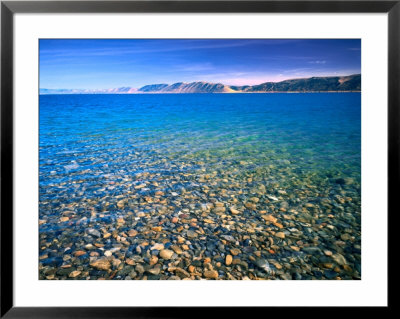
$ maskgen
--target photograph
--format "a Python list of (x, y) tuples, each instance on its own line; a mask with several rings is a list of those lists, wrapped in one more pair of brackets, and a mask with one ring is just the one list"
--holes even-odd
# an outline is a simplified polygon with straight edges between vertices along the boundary
[(38, 280), (361, 280), (361, 38), (311, 39), (303, 38), (145, 38), (87, 38), (83, 39), (39, 38), (39, 92), (38, 203), (38, 239)]

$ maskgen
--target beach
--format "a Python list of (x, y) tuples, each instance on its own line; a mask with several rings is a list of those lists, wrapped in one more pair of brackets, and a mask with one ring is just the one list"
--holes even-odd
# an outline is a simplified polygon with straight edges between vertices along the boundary
[(39, 190), (39, 279), (44, 280), (347, 280), (361, 279), (361, 93), (300, 93), (246, 94), (224, 94), (40, 95)]

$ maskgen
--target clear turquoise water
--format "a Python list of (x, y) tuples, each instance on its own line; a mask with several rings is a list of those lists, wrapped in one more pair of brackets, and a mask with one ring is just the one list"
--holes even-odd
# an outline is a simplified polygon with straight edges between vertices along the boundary
[[(178, 215), (182, 211), (196, 219), (214, 243), (216, 231), (244, 239), (248, 228), (255, 227), (248, 235), (264, 236), (265, 222), (259, 215), (266, 211), (275, 215), (285, 226), (282, 230), (290, 234), (294, 227), (302, 230), (302, 236), (282, 242), (283, 252), (289, 245), (317, 245), (321, 248), (342, 253), (360, 274), (361, 198), (361, 93), (302, 93), (296, 94), (171, 94), (115, 95), (40, 95), (39, 201), (40, 235), (41, 255), (47, 254), (46, 264), (55, 258), (61, 262), (65, 255), (83, 248), (90, 239), (84, 232), (88, 226), (105, 232), (137, 230), (144, 231)], [(202, 221), (201, 206), (212, 201), (222, 202), (228, 210), (234, 204), (243, 214), (230, 217), (238, 225), (226, 227), (226, 217), (210, 214), (223, 227), (215, 228)], [(165, 222), (164, 237), (175, 243), (178, 233), (173, 224)], [(128, 256), (142, 240), (148, 240), (144, 232), (122, 253)], [(344, 246), (337, 244), (346, 231), (355, 237)], [(260, 199), (255, 210), (245, 205), (255, 195)], [(114, 240), (102, 240), (108, 250), (119, 244)], [(200, 241), (193, 248), (204, 248), (208, 241)], [(286, 262), (283, 255), (276, 254), (274, 258), (281, 262)], [(334, 225), (323, 230), (310, 225)], [(125, 218), (124, 227), (118, 225), (118, 218)], [(100, 275), (90, 270), (89, 274), (95, 278)], [(59, 220), (63, 216), (70, 216), (68, 221)], [(310, 267), (306, 276), (314, 276)], [(118, 205), (120, 200), (126, 200), (126, 205)], [(82, 261), (82, 266), (87, 267), (88, 261)], [(284, 216), (288, 211), (292, 217)]]
[[(100, 179), (99, 174), (121, 174), (132, 175), (143, 170), (161, 172), (171, 164), (197, 160), (206, 162), (205, 168), (212, 170), (214, 166), (219, 167), (233, 165), (239, 161), (249, 161), (248, 169), (272, 165), (283, 166), (289, 161), (291, 166), (300, 172), (339, 170), (343, 174), (360, 178), (360, 103), (361, 93), (315, 93), (311, 94), (167, 94), (145, 95), (56, 95), (40, 96), (40, 185), (77, 179)], [(159, 161), (168, 158), (168, 164)]]

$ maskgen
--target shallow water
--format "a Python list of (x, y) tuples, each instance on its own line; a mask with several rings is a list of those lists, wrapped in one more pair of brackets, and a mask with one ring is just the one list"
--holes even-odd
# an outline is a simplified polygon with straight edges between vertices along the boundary
[[(154, 94), (120, 95), (40, 95), (40, 195), (39, 204), (41, 259), (60, 258), (92, 242), (101, 240), (84, 232), (91, 227), (106, 232), (125, 234), (129, 229), (139, 230), (139, 237), (129, 238), (130, 244), (119, 249), (116, 258), (123, 260), (146, 239), (150, 243), (159, 238), (144, 232), (160, 223), (165, 226), (160, 237), (174, 244), (178, 235), (192, 229), (207, 237), (203, 241), (205, 248), (208, 241), (207, 230), (212, 223), (203, 223), (205, 211), (213, 218), (220, 234), (238, 235), (236, 245), (243, 248), (245, 238), (268, 232), (285, 231), (290, 235), (290, 228), (296, 228), (304, 234), (298, 236), (300, 254), (307, 243), (346, 256), (360, 254), (361, 93), (301, 93), (295, 94)], [(67, 259), (81, 274), (77, 278), (109, 277), (109, 273), (91, 273), (87, 265), (98, 256), (87, 256), (88, 260)], [(121, 246), (117, 237), (101, 241), (106, 246), (92, 249), (101, 255), (108, 248)], [(266, 224), (259, 216), (267, 213), (275, 215), (284, 227)], [(261, 252), (261, 257), (278, 259), (279, 253), (268, 254), (268, 245), (261, 242), (257, 250)], [(204, 254), (214, 258), (216, 263), (230, 252), (218, 250), (216, 254), (206, 249)], [(344, 232), (350, 234), (349, 247), (334, 244)], [(219, 202), (227, 212), (217, 212), (211, 206), (205, 210), (203, 204)], [(193, 244), (189, 240), (192, 257), (203, 250), (202, 243)], [(172, 217), (179, 217), (183, 212), (192, 223), (170, 222)], [(328, 228), (325, 233), (314, 229), (316, 225), (325, 225), (330, 220), (335, 229)], [(167, 270), (168, 263), (161, 260), (162, 276), (171, 277), (173, 272)], [(352, 269), (359, 269), (360, 260), (349, 257)], [(281, 248), (290, 247), (295, 239), (282, 239)], [(229, 215), (229, 207), (237, 207), (242, 215)], [(359, 278), (359, 270), (355, 274), (348, 271), (342, 277)], [(214, 236), (213, 243), (221, 240), (214, 228), (209, 232)], [(311, 231), (299, 230), (305, 222), (309, 222)], [(258, 199), (253, 206), (245, 204), (255, 195)], [(314, 276), (312, 269), (302, 276), (308, 279)], [(300, 214), (310, 211), (311, 221)], [(251, 258), (248, 254), (242, 257), (251, 265)], [(314, 234), (321, 239), (316, 245), (313, 241)], [(253, 227), (256, 231), (243, 231), (247, 226)], [(222, 280), (227, 271), (219, 269)], [(126, 278), (117, 272), (114, 279)], [(145, 249), (139, 256), (147, 258)], [(290, 214), (291, 218), (284, 218), (281, 214)], [(40, 278), (45, 277), (46, 264)], [(118, 222), (118, 217), (125, 219), (122, 224)], [(137, 217), (143, 211), (146, 217)], [(183, 230), (177, 230), (182, 223)]]

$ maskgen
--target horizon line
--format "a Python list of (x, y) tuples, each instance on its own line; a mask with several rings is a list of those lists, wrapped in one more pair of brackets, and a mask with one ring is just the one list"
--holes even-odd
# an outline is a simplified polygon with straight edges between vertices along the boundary
[[(128, 88), (138, 90), (146, 86), (155, 85), (171, 85), (179, 83), (185, 84), (196, 83), (201, 83), (220, 84), (226, 86), (233, 87), (237, 87), (254, 86), (261, 85), (265, 83), (278, 83), (286, 81), (306, 79), (317, 78), (321, 78), (344, 77), (360, 75), (361, 77), (361, 73), (353, 73), (346, 75), (336, 75), (320, 76), (302, 77), (294, 78), (290, 78), (278, 81), (268, 81), (262, 82), (258, 84), (252, 85), (235, 85), (225, 84), (221, 82), (198, 81), (186, 82), (175, 82), (170, 84), (166, 83), (159, 83), (145, 84), (139, 88), (135, 88), (131, 86), (124, 86), (109, 88), (84, 89), (70, 88), (51, 88), (53, 89), (45, 88), (39, 88), (39, 90), (86, 90), (90, 91), (97, 90), (114, 90), (124, 88)], [(129, 94), (128, 92), (124, 94)], [(145, 93), (147, 92), (142, 92)]]

